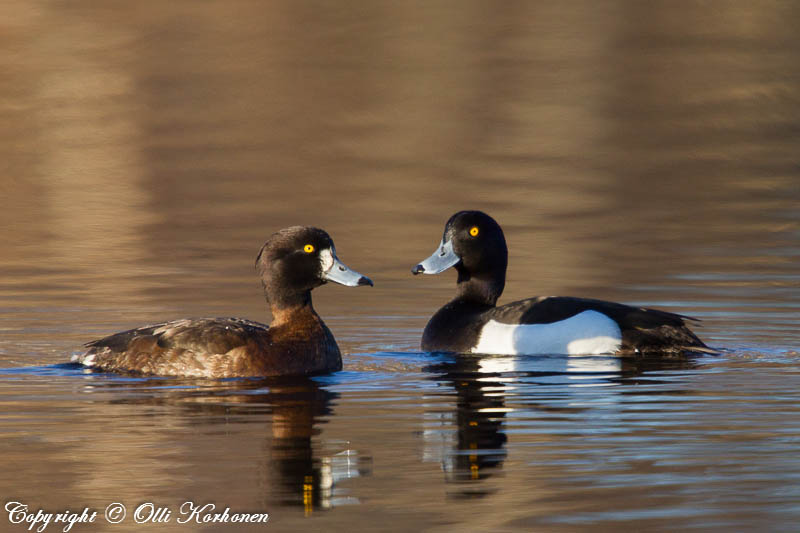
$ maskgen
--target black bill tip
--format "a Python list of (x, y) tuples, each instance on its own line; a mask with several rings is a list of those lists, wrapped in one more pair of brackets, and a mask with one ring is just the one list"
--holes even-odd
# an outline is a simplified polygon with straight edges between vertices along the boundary
[(374, 286), (372, 280), (364, 276), (361, 276), (358, 281), (357, 284), (359, 286), (367, 285), (372, 286)]
[(425, 272), (425, 269), (422, 264), (417, 265), (411, 269), (411, 274), (416, 275)]

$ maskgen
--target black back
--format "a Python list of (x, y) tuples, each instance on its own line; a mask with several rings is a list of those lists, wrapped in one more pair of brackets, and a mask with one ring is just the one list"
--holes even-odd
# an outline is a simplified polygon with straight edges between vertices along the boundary
[(422, 348), (431, 351), (469, 352), (477, 344), (483, 326), (491, 320), (508, 324), (537, 324), (558, 322), (590, 309), (607, 315), (618, 324), (622, 333), (621, 353), (659, 353), (688, 350), (711, 351), (686, 325), (685, 320), (697, 320), (680, 315), (663, 311), (592, 299), (568, 297), (540, 297), (518, 301), (499, 307), (494, 306), (504, 288), (508, 257), (507, 245), (501, 228), (493, 218), (481, 211), (461, 211), (451, 216), (445, 226), (442, 242), (453, 241), (453, 251), (462, 259), (455, 265), (458, 275), (456, 297), (437, 312), (428, 323), (423, 334)]

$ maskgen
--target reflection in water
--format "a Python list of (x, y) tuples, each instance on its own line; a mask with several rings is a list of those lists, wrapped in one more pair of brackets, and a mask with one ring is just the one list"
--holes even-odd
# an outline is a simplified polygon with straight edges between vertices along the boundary
[[(493, 530), (792, 530), (798, 524), (800, 411), (798, 259), (800, 172), (798, 161), (800, 13), (796, 2), (551, 2), (429, 4), (289, 2), (115, 2), (6, 0), (0, 25), (0, 228), (0, 453), (5, 461), (0, 491), (52, 508), (152, 500), (171, 505), (187, 497), (276, 512), (270, 531), (308, 529), (305, 512), (357, 500), (370, 502), (315, 514), (320, 529)], [(252, 268), (252, 252), (272, 230), (296, 223), (331, 227), (351, 261), (376, 275), (376, 293), (321, 291), (314, 299), (345, 353), (375, 355), (368, 376), (355, 376), (352, 356), (345, 356), (345, 371), (317, 385), (127, 380), (100, 375), (5, 372), (10, 368), (61, 362), (82, 343), (105, 332), (182, 316), (244, 316), (267, 322)], [(452, 291), (452, 277), (437, 278), (421, 289), (406, 271), (449, 213), (466, 208), (486, 209), (510, 230), (509, 295), (565, 294), (644, 304), (701, 317), (704, 340), (737, 350), (723, 357), (683, 361), (540, 358), (452, 358), (420, 375), (417, 356), (381, 357), (379, 349), (416, 349), (422, 327)], [(355, 484), (338, 480), (368, 472), (368, 463), (347, 442), (368, 443), (380, 470)], [(415, 433), (425, 416), (424, 438)]]
[(269, 388), (270, 393), (242, 396), (248, 401), (265, 402), (273, 406), (272, 438), (269, 444), (266, 484), (279, 484), (282, 488), (278, 501), (283, 505), (303, 505), (306, 515), (316, 508), (329, 509), (338, 504), (359, 503), (357, 499), (336, 494), (335, 485), (340, 480), (369, 474), (369, 458), (363, 457), (355, 450), (347, 449), (331, 451), (325, 450), (315, 460), (312, 439), (320, 430), (314, 426), (320, 423), (320, 417), (333, 415), (329, 404), (339, 395), (321, 388), (314, 380), (306, 379), (291, 385), (282, 384)]
[[(230, 424), (232, 420), (242, 420), (245, 424), (254, 415), (271, 415), (269, 426), (271, 434), (264, 436), (264, 450), (254, 467), (260, 472), (258, 484), (264, 488), (262, 503), (264, 509), (274, 509), (274, 503), (283, 506), (302, 506), (307, 516), (317, 509), (329, 509), (337, 505), (360, 503), (357, 499), (339, 493), (335, 484), (344, 479), (368, 475), (370, 471), (370, 459), (351, 449), (344, 443), (315, 442), (325, 418), (333, 415), (331, 404), (339, 395), (325, 389), (310, 378), (282, 378), (266, 380), (236, 380), (225, 382), (202, 382), (206, 386), (197, 386), (198, 380), (167, 380), (168, 386), (152, 395), (153, 380), (147, 379), (124, 384), (130, 390), (123, 398), (112, 400), (113, 404), (122, 405), (178, 407), (177, 417), (182, 413), (186, 422), (207, 432), (214, 431), (214, 424)], [(142, 397), (136, 393), (137, 389), (150, 393)], [(112, 380), (106, 386), (114, 387), (116, 382)]]
[[(451, 483), (462, 483), (485, 479), (501, 466), (507, 454), (504, 448), (507, 438), (502, 429), (505, 412), (505, 397), (502, 393), (504, 386), (497, 373), (485, 374), (480, 365), (481, 359), (473, 357), (457, 357), (453, 360), (428, 367), (427, 371), (437, 373), (431, 379), (453, 387), (456, 393), (456, 404), (454, 412), (426, 412), (425, 460), (436, 460), (440, 462), (447, 481)], [(486, 492), (478, 487), (465, 484), (458, 488), (455, 495), (463, 497), (486, 496)], [(455, 422), (455, 440), (450, 428)]]
[[(447, 482), (459, 485), (452, 496), (461, 497), (486, 496), (494, 491), (470, 483), (488, 479), (501, 468), (507, 455), (505, 448), (508, 438), (504, 425), (507, 413), (518, 411), (534, 417), (529, 411), (585, 410), (579, 404), (564, 406), (562, 401), (549, 403), (542, 387), (556, 387), (560, 389), (559, 399), (572, 388), (595, 387), (610, 387), (650, 371), (693, 368), (697, 365), (691, 357), (651, 358), (626, 358), (607, 356), (524, 356), (456, 354), (453, 359), (425, 367), (426, 371), (434, 374), (430, 379), (453, 388), (457, 397), (454, 411), (432, 410), (434, 403), (425, 413), (425, 444), (424, 461), (440, 461)], [(618, 391), (609, 390), (603, 399), (606, 406), (620, 400)], [(455, 423), (455, 432), (450, 428)]]

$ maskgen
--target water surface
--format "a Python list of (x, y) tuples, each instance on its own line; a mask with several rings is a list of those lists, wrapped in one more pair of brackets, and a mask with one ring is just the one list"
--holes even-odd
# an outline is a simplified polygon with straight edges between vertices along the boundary
[[(205, 526), (209, 530), (619, 530), (794, 530), (800, 518), (799, 408), (800, 370), (800, 97), (800, 11), (793, 3), (577, 2), (548, 6), (530, 2), (441, 4), (249, 2), (9, 2), (0, 5), (0, 161), (0, 416), (0, 496), (54, 512), (148, 502), (175, 510), (188, 500), (272, 516), (267, 526)], [(257, 251), (272, 231), (293, 224), (315, 224), (331, 232), (342, 261), (375, 280), (375, 288), (321, 287), (313, 300), (344, 351), (344, 371), (312, 380), (182, 380), (101, 375), (63, 364), (89, 339), (139, 325), (188, 316), (237, 316), (270, 320), (252, 265)], [(504, 302), (535, 295), (576, 295), (650, 306), (699, 317), (701, 338), (726, 350), (721, 356), (635, 361), (604, 357), (471, 357), (419, 352), (419, 336), (429, 316), (452, 295), (455, 275), (412, 277), (408, 269), (432, 251), (450, 214), (464, 208), (484, 209), (504, 226), (511, 254)], [(114, 531), (187, 531), (191, 526), (169, 523), (137, 525), (128, 517)], [(102, 521), (72, 531), (107, 531)]]

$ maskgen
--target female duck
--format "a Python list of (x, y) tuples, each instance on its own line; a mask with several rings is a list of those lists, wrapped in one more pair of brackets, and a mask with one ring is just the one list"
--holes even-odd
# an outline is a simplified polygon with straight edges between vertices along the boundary
[(437, 274), (454, 266), (458, 272), (457, 295), (431, 318), (423, 333), (422, 348), (427, 351), (467, 352), (493, 354), (615, 354), (713, 352), (684, 324), (687, 317), (663, 311), (591, 299), (567, 297), (541, 297), (522, 300), (496, 308), (496, 303), (504, 288), (508, 253), (502, 229), (491, 217), (481, 211), (462, 211), (453, 215), (446, 224), (441, 244), (433, 255), (412, 269), (412, 273)]
[(218, 378), (250, 376), (303, 375), (334, 372), (342, 368), (340, 352), (332, 334), (312, 307), (310, 290), (329, 281), (349, 286), (372, 285), (372, 281), (342, 264), (337, 258), (333, 242), (327, 233), (317, 228), (295, 226), (280, 231), (272, 235), (262, 248), (256, 260), (256, 266), (274, 319), (269, 326), (244, 319), (232, 318), (183, 319), (121, 332), (87, 344), (88, 351), (72, 359), (92, 368), (112, 372), (132, 372), (155, 375)]

